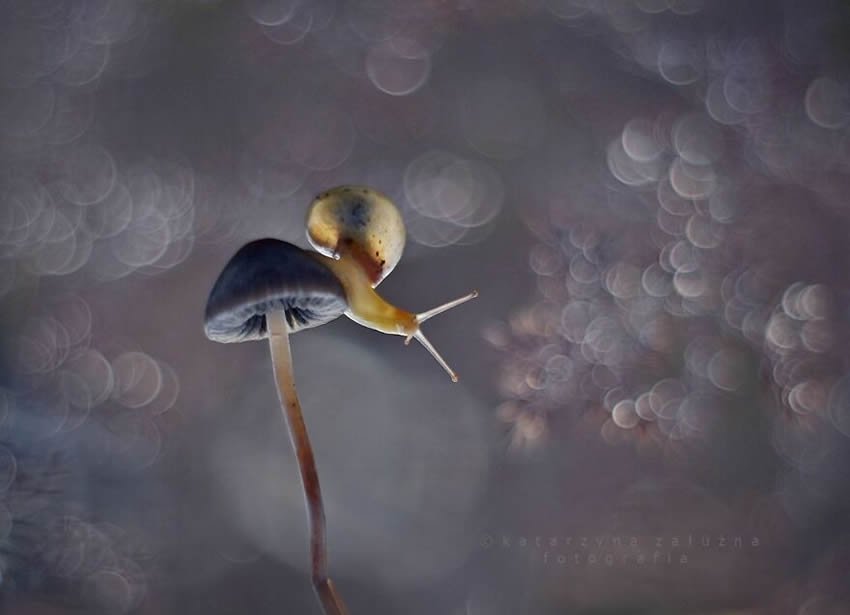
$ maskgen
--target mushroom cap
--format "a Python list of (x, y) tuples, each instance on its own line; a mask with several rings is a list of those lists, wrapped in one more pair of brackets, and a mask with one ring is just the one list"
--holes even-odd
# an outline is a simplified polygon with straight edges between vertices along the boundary
[(290, 333), (324, 324), (342, 315), (347, 308), (345, 292), (335, 275), (312, 254), (288, 242), (267, 238), (250, 242), (239, 249), (225, 266), (210, 292), (205, 311), (204, 330), (210, 340), (226, 343), (259, 340), (268, 336), (265, 313), (271, 310), (283, 310)]
[(307, 236), (312, 246), (321, 253), (332, 258), (342, 251), (350, 253), (363, 267), (373, 287), (377, 286), (394, 268), (400, 260), (405, 246), (406, 234), (402, 217), (398, 209), (386, 195), (369, 187), (350, 185), (344, 185), (333, 188), (318, 195), (310, 205), (307, 215)]

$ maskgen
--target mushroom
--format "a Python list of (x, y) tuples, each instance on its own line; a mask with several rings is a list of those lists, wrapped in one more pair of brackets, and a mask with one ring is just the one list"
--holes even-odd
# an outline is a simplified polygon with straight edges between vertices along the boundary
[(326, 323), (342, 315), (347, 306), (343, 288), (332, 272), (305, 251), (289, 243), (273, 239), (262, 239), (245, 244), (229, 261), (213, 286), (205, 311), (205, 333), (210, 340), (227, 343), (257, 340), (268, 337), (278, 393), (299, 467), (307, 507), (310, 541), (312, 583), (325, 612), (330, 615), (347, 615), (347, 611), (328, 574), (324, 514), (320, 486), (313, 453), (297, 396), (292, 369), (289, 334)]
[(307, 235), (317, 254), (276, 239), (261, 239), (245, 244), (228, 262), (212, 288), (205, 311), (205, 333), (209, 339), (224, 343), (257, 340), (268, 337), (278, 393), (298, 462), (308, 515), (313, 586), (325, 612), (332, 615), (346, 615), (347, 611), (328, 575), (323, 506), (314, 457), (297, 397), (292, 369), (288, 334), (329, 322), (344, 313), (357, 323), (385, 333), (406, 336), (405, 345), (415, 338), (424, 346), (457, 383), (457, 376), (420, 330), (421, 324), (436, 315), (476, 297), (477, 290), (422, 313), (412, 313), (389, 304), (373, 290), (393, 269), (401, 258), (405, 242), (405, 229), (399, 211), (386, 196), (370, 188), (355, 186), (340, 186), (321, 194), (312, 202), (307, 215)]

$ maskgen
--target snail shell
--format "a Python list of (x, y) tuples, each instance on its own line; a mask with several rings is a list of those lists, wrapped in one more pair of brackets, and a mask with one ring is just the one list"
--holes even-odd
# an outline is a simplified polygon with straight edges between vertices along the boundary
[(344, 185), (333, 188), (318, 195), (310, 205), (307, 215), (307, 237), (314, 249), (328, 257), (336, 258), (345, 253), (358, 261), (374, 288), (393, 270), (401, 258), (405, 245), (406, 233), (402, 217), (398, 209), (386, 195), (369, 187), (352, 185)]

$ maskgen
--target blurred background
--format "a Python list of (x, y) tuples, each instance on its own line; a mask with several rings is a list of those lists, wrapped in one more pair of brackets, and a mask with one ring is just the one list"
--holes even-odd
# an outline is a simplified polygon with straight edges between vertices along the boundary
[(320, 613), (310, 582), (303, 498), (264, 343), (219, 345), (204, 338), (201, 321), (208, 292), (228, 257), (252, 238), (275, 237), (306, 247), (303, 214), (315, 193), (342, 183), (369, 184), (393, 197), (409, 229), (405, 256), (379, 290), (392, 302), (417, 312), (477, 288), (479, 299), (427, 323), (429, 337), (461, 376), (456, 386), (423, 349), (341, 320), (292, 338), (295, 374), (324, 489), (332, 575), (352, 612), (466, 615), (702, 613), (834, 615), (850, 612), (850, 307), (848, 229), (850, 218), (850, 10), (842, 0), (248, 0), (0, 0), (0, 612), (14, 614), (111, 614)]

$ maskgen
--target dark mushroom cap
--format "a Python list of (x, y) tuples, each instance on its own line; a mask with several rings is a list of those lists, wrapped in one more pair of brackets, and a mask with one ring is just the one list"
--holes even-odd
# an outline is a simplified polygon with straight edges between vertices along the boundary
[(283, 310), (290, 333), (326, 323), (342, 315), (347, 308), (344, 290), (335, 275), (314, 256), (295, 245), (279, 240), (267, 238), (253, 241), (240, 248), (226, 265), (213, 286), (206, 306), (204, 328), (208, 339), (224, 343), (257, 340), (267, 337), (266, 313), (271, 310)]

